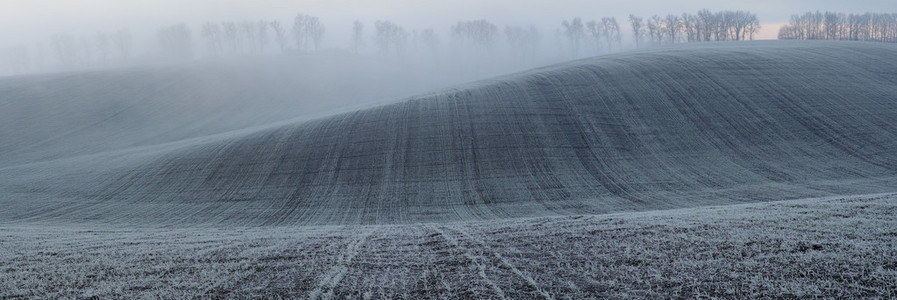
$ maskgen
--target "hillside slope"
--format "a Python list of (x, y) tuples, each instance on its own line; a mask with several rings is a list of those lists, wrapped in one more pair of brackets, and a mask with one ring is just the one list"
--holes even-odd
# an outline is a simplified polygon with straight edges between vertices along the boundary
[(0, 167), (65, 158), (170, 142), (269, 124), (302, 116), (312, 116), (348, 106), (387, 102), (469, 79), (456, 75), (433, 78), (425, 77), (419, 68), (394, 66), (385, 63), (349, 56), (322, 54), (238, 59), (122, 69), (0, 78)]
[(489, 80), (404, 101), (308, 121), (298, 121), (198, 138), (0, 169), (0, 204), (12, 208), (0, 217), (13, 220), (93, 221), (156, 224), (194, 223), (240, 225), (331, 224), (378, 224), (503, 218), (563, 214), (587, 214), (894, 191), (897, 186), (897, 56), (897, 45), (823, 42), (815, 43), (759, 42), (678, 47), (598, 57)]

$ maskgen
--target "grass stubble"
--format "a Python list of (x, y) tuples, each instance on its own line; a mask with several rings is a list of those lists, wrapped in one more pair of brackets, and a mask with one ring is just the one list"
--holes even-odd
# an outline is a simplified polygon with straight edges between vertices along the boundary
[(822, 198), (753, 204), (600, 215), (529, 218), (494, 221), (377, 226), (298, 226), (215, 228), (130, 228), (117, 226), (16, 223), (0, 225), (0, 298), (250, 298), (448, 298), (549, 299), (623, 297), (674, 298), (720, 297), (725, 298), (897, 298), (897, 193), (862, 196)]

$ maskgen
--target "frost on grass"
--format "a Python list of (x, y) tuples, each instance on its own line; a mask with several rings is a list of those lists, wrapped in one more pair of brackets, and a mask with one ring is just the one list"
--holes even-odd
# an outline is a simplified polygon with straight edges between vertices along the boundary
[(167, 297), (181, 298), (200, 296), (218, 297), (427, 298), (507, 298), (668, 297), (882, 298), (897, 297), (897, 198), (894, 194), (787, 201), (783, 202), (610, 215), (514, 219), (498, 221), (388, 226), (299, 227), (146, 229), (122, 229), (87, 226), (6, 225), (0, 228), (0, 298)]

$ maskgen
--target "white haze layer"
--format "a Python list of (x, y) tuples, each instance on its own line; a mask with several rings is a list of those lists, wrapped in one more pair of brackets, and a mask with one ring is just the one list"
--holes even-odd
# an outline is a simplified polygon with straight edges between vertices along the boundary
[[(379, 1), (289, 1), (275, 0), (253, 1), (215, 1), (205, 0), (183, 1), (166, 0), (156, 1), (145, 0), (125, 1), (101, 0), (76, 1), (47, 0), (25, 1), (0, 1), (0, 75), (53, 72), (78, 69), (55, 62), (54, 37), (70, 36), (75, 44), (83, 44), (101, 34), (110, 34), (124, 30), (131, 34), (134, 51), (125, 66), (160, 62), (158, 32), (161, 27), (184, 23), (193, 34), (195, 58), (209, 57), (203, 48), (200, 33), (205, 22), (281, 21), (289, 31), (296, 14), (305, 14), (317, 17), (327, 30), (318, 48), (345, 51), (352, 49), (353, 21), (360, 21), (365, 27), (364, 40), (368, 46), (360, 52), (376, 53), (372, 35), (377, 21), (389, 21), (400, 25), (410, 36), (431, 28), (440, 39), (444, 53), (451, 37), (450, 27), (460, 21), (485, 19), (498, 26), (499, 39), (504, 39), (503, 30), (505, 26), (534, 26), (540, 33), (539, 66), (573, 58), (557, 45), (562, 21), (580, 17), (584, 22), (613, 16), (620, 24), (624, 48), (632, 48), (633, 40), (627, 17), (630, 13), (646, 18), (656, 15), (695, 13), (699, 10), (743, 10), (756, 13), (762, 26), (755, 39), (775, 39), (778, 29), (791, 15), (813, 10), (829, 10), (852, 13), (897, 11), (897, 2), (891, 1), (690, 1), (686, 3), (654, 0), (619, 1), (590, 1), (578, 0), (556, 1), (443, 1), (421, 1), (401, 0)], [(532, 67), (532, 62), (513, 66), (503, 70), (514, 71)], [(90, 63), (91, 68), (123, 65), (107, 63)], [(94, 61), (101, 54), (92, 53)], [(18, 67), (24, 60), (27, 67)], [(24, 58), (18, 52), (27, 52)]]

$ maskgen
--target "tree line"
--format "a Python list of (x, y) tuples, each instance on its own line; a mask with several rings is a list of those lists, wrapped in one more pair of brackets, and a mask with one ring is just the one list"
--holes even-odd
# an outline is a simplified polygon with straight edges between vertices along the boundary
[(629, 21), (636, 46), (646, 43), (656, 45), (687, 42), (733, 41), (748, 40), (753, 40), (761, 28), (756, 14), (746, 11), (725, 11), (713, 12), (704, 8), (695, 14), (684, 13), (680, 15), (670, 14), (663, 16), (655, 15), (647, 19), (634, 15), (629, 15)]
[(253, 55), (269, 53), (273, 51), (286, 52), (290, 47), (291, 43), (295, 42), (295, 48), (302, 52), (319, 49), (326, 29), (318, 17), (302, 14), (298, 14), (294, 19), (291, 26), (285, 25), (279, 21), (259, 21), (223, 22), (219, 23), (207, 22), (202, 25), (201, 34), (202, 41), (205, 45), (207, 55), (212, 57), (242, 55)]
[[(557, 27), (546, 31), (532, 25), (511, 25), (501, 26), (484, 19), (458, 21), (441, 31), (435, 28), (408, 28), (390, 20), (379, 20), (366, 24), (358, 20), (353, 22), (346, 50), (357, 55), (369, 55), (392, 61), (415, 60), (419, 62), (450, 61), (445, 64), (473, 67), (498, 61), (530, 65), (613, 52), (635, 47), (649, 47), (675, 43), (753, 39), (760, 27), (755, 14), (745, 11), (728, 11), (712, 12), (706, 9), (693, 14), (654, 16), (646, 19), (632, 14), (622, 23), (614, 17), (601, 17), (588, 20), (578, 17), (560, 21)], [(70, 34), (55, 34), (47, 44), (21, 45), (0, 51), (0, 72), (14, 74), (50, 70), (68, 70), (129, 65), (151, 62), (177, 61), (234, 56), (247, 56), (286, 53), (305, 53), (322, 50), (327, 29), (317, 16), (298, 14), (288, 23), (276, 20), (204, 22), (195, 30), (184, 23), (159, 27), (151, 36), (140, 39), (140, 48), (128, 29), (78, 37)]]
[[(705, 9), (699, 11), (695, 14), (684, 13), (680, 15), (674, 14), (669, 14), (665, 16), (656, 15), (646, 18), (632, 14), (628, 15), (628, 24), (631, 31), (632, 43), (633, 47), (656, 46), (678, 43), (753, 40), (761, 28), (756, 14), (746, 11), (723, 11), (715, 12)], [(605, 17), (585, 22), (580, 17), (561, 22), (562, 30), (559, 34), (565, 38), (570, 54), (575, 57), (586, 55), (607, 53), (626, 47), (623, 43), (621, 25), (614, 17)]]
[(47, 43), (38, 43), (31, 46), (22, 44), (7, 48), (0, 51), (0, 67), (6, 67), (6, 73), (19, 74), (47, 69), (52, 67), (64, 69), (86, 68), (121, 64), (130, 60), (133, 53), (133, 37), (126, 29), (113, 32), (99, 32), (93, 35), (79, 36), (68, 34), (54, 34)]
[(580, 57), (582, 49), (589, 49), (596, 54), (610, 52), (622, 43), (620, 26), (615, 17), (604, 17), (599, 20), (595, 20), (584, 22), (581, 18), (577, 17), (570, 20), (565, 20), (561, 22), (563, 29), (563, 35), (567, 40), (572, 57)]
[(841, 40), (862, 41), (897, 42), (897, 13), (878, 13), (848, 14), (828, 11), (824, 12), (815, 11), (792, 16), (788, 24), (780, 28), (778, 35), (778, 39), (805, 40)]

